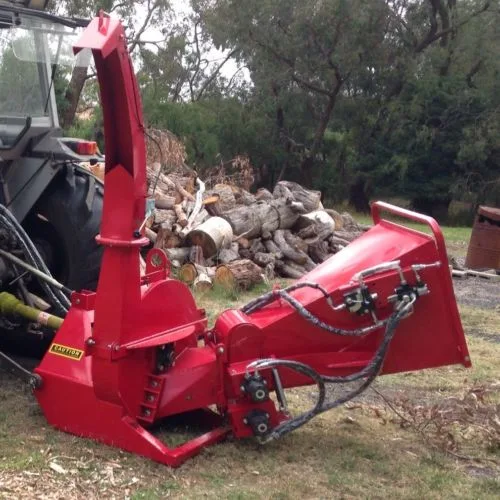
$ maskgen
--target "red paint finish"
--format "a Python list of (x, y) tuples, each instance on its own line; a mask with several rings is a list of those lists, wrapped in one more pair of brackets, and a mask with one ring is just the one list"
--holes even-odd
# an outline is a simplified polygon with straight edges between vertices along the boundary
[[(253, 435), (247, 417), (254, 412), (267, 415), (271, 429), (289, 417), (269, 399), (255, 403), (243, 388), (248, 364), (262, 358), (292, 359), (307, 364), (323, 375), (351, 374), (368, 365), (382, 338), (382, 327), (361, 337), (332, 335), (307, 321), (285, 301), (279, 299), (248, 315), (235, 309), (223, 312), (209, 332), (204, 311), (198, 309), (187, 286), (170, 278), (170, 265), (164, 253), (154, 249), (146, 258), (146, 275), (139, 276), (139, 250), (147, 241), (136, 233), (144, 218), (146, 194), (144, 136), (140, 101), (121, 23), (102, 15), (89, 25), (77, 47), (93, 49), (100, 86), (105, 125), (106, 157), (104, 211), (99, 241), (105, 248), (97, 293), (83, 292), (72, 295), (72, 306), (53, 342), (85, 352), (81, 359), (72, 359), (48, 352), (37, 370), (44, 383), (35, 393), (48, 421), (59, 429), (106, 443), (175, 467), (204, 447), (222, 439), (231, 431), (237, 438)], [(359, 285), (352, 278), (359, 271), (388, 261), (399, 260), (407, 282), (416, 285), (412, 264), (442, 264), (419, 272), (431, 292), (416, 301), (413, 315), (401, 322), (384, 363), (382, 373), (391, 373), (460, 363), (470, 367), (470, 361), (454, 297), (442, 233), (434, 220), (378, 202), (373, 208), (374, 228), (300, 280), (320, 284), (336, 304), (342, 304), (345, 294), (355, 291)], [(211, 430), (173, 450), (161, 442), (148, 429), (162, 418), (194, 410), (203, 410), (200, 417)], [(373, 324), (370, 315), (359, 315), (343, 310), (333, 310), (319, 291), (305, 288), (292, 292), (293, 297), (321, 320), (342, 329), (362, 328)], [(376, 293), (375, 310), (379, 320), (389, 317), (395, 306), (387, 299), (401, 283), (397, 271), (384, 271), (365, 279), (371, 293)], [(389, 211), (430, 226), (432, 236), (380, 219), (379, 211)], [(310, 380), (287, 369), (278, 370), (284, 388), (310, 384)], [(260, 373), (270, 391), (275, 389), (271, 370)]]

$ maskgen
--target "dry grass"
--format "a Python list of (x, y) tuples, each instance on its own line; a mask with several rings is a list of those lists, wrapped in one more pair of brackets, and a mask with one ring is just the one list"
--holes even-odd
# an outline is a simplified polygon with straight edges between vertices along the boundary
[[(499, 407), (500, 345), (495, 339), (500, 329), (500, 309), (482, 310), (462, 306), (462, 319), (467, 332), (474, 368), (470, 370), (454, 367), (383, 377), (377, 382), (376, 389), (384, 399), (372, 391), (347, 407), (323, 415), (279, 441), (261, 447), (253, 441), (228, 441), (204, 450), (202, 454), (175, 470), (106, 446), (58, 432), (48, 427), (31, 394), (17, 380), (1, 374), (0, 413), (0, 498), (122, 498), (145, 499), (168, 498), (284, 499), (289, 498), (499, 498), (500, 444), (494, 434)], [(197, 298), (213, 320), (219, 311), (242, 304), (256, 293), (239, 295), (217, 291)], [(296, 410), (304, 409), (311, 405), (314, 389), (292, 390), (288, 400)], [(480, 426), (490, 426), (483, 434), (477, 430)], [(185, 436), (173, 434), (170, 439), (179, 440)], [(470, 394), (476, 391), (476, 402)]]

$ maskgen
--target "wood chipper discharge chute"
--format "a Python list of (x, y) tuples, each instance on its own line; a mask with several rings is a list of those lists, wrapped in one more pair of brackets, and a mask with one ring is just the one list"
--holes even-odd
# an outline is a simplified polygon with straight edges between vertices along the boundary
[[(433, 219), (381, 203), (373, 204), (374, 227), (336, 255), (287, 288), (277, 288), (237, 310), (229, 310), (220, 315), (213, 328), (208, 328), (204, 311), (198, 308), (187, 286), (169, 277), (169, 262), (162, 250), (151, 250), (147, 257), (145, 275), (139, 273), (140, 248), (147, 243), (141, 232), (147, 211), (143, 118), (140, 99), (121, 23), (101, 13), (86, 29), (76, 50), (90, 48), (94, 55), (100, 85), (105, 128), (106, 156), (104, 210), (99, 241), (105, 250), (97, 292), (73, 293), (71, 309), (36, 372), (38, 379), (35, 394), (50, 424), (79, 436), (92, 438), (176, 467), (204, 447), (232, 434), (237, 437), (254, 436), (265, 443), (300, 427), (316, 415), (348, 401), (366, 389), (377, 375), (454, 364), (471, 365), (455, 301), (442, 233)], [(163, 418), (195, 411), (209, 431), (177, 448), (170, 448), (153, 435), (150, 428)], [(286, 388), (309, 384), (318, 385), (318, 399), (310, 410), (295, 417), (289, 415), (286, 399)], [(382, 210), (429, 226), (430, 235), (379, 218)], [(326, 398), (326, 386), (349, 382), (357, 386), (334, 400)]]

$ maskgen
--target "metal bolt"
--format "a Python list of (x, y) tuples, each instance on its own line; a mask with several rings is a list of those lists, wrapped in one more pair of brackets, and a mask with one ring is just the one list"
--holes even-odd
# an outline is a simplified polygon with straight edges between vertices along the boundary
[(268, 428), (268, 426), (266, 424), (262, 423), (260, 423), (257, 428), (260, 433), (264, 433), (267, 432)]
[(149, 402), (153, 402), (155, 399), (156, 398), (152, 395), (148, 395), (147, 397), (147, 401)]
[(148, 409), (144, 409), (143, 411), (143, 415), (145, 416), (149, 416), (151, 415), (151, 411)]
[(245, 417), (243, 420), (243, 423), (246, 425), (248, 425), (248, 421)]
[(89, 346), (93, 346), (97, 343), (96, 342), (92, 337), (90, 337), (86, 340), (86, 344)]
[(120, 346), (119, 345), (115, 345), (114, 347), (114, 351), (119, 351), (120, 350)]
[(221, 346), (217, 348), (217, 353), (221, 355), (222, 354), (225, 352), (224, 347)]
[(243, 384), (242, 386), (241, 384), (240, 389), (242, 392), (245, 392), (245, 388)]
[(152, 380), (151, 382), (151, 386), (154, 388), (158, 387), (159, 384), (158, 383), (156, 380)]
[(255, 398), (260, 401), (264, 400), (266, 396), (266, 394), (264, 390), (262, 389), (260, 389), (255, 392)]
[(75, 304), (77, 305), (81, 303), (81, 300), (78, 298), (75, 299)]

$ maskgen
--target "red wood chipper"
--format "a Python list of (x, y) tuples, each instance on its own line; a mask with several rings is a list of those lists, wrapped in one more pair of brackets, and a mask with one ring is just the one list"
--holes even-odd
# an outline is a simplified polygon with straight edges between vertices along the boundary
[[(204, 448), (231, 433), (238, 438), (254, 436), (264, 443), (296, 429), (323, 412), (343, 404), (365, 390), (377, 375), (456, 364), (471, 365), (453, 291), (442, 232), (434, 219), (379, 202), (373, 205), (374, 226), (358, 239), (288, 288), (276, 288), (239, 309), (224, 311), (210, 330), (204, 311), (197, 307), (187, 286), (169, 277), (169, 263), (163, 251), (153, 250), (147, 254), (145, 275), (140, 276), (140, 248), (148, 243), (141, 232), (147, 209), (144, 127), (140, 98), (121, 22), (101, 13), (86, 29), (74, 50), (92, 49), (101, 91), (106, 146), (105, 191), (102, 224), (98, 242), (105, 248), (97, 291), (72, 293), (71, 308), (36, 372), (39, 381), (34, 391), (48, 421), (56, 427), (79, 436), (92, 438), (175, 467)], [(175, 448), (169, 448), (150, 432), (151, 427), (165, 417), (194, 411), (211, 427), (208, 432)], [(288, 412), (285, 389), (316, 383), (318, 390), (317, 400), (310, 410), (293, 418)], [(383, 211), (429, 226), (429, 235), (380, 218)], [(335, 399), (327, 398), (327, 385), (348, 383), (350, 388)]]

